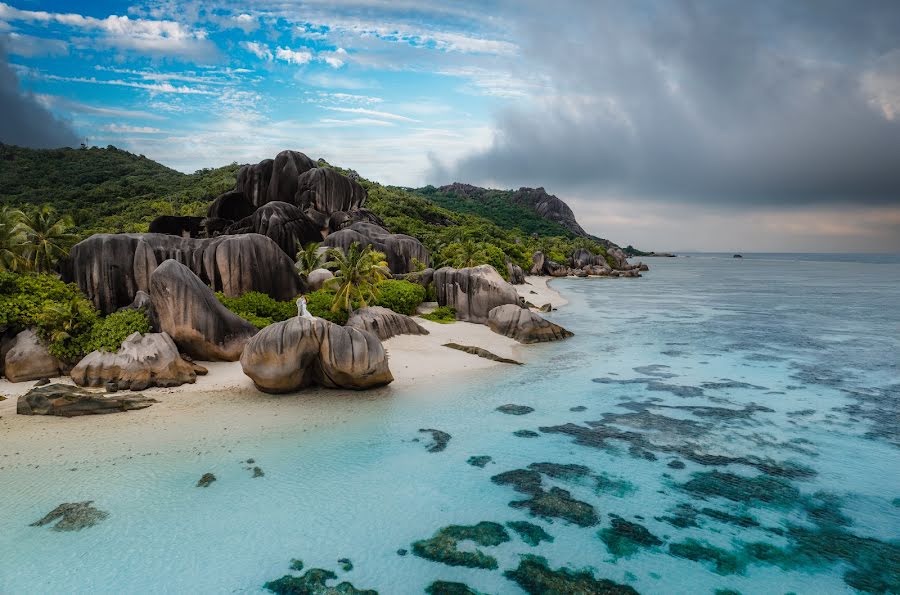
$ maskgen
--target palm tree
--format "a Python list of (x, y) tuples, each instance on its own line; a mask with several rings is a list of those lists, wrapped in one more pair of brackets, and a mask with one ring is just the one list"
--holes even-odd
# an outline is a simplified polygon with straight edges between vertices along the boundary
[(59, 260), (67, 255), (70, 249), (77, 240), (77, 236), (69, 232), (73, 225), (71, 217), (67, 215), (60, 216), (50, 205), (44, 205), (35, 210), (25, 214), (17, 227), (24, 234), (24, 241), (23, 254), (28, 268), (37, 272), (51, 272)]
[(304, 248), (297, 242), (298, 251), (296, 255), (296, 271), (305, 279), (311, 272), (322, 267), (322, 254), (319, 253), (320, 243), (310, 243)]
[(335, 277), (326, 281), (326, 287), (336, 287), (336, 293), (331, 310), (336, 313), (341, 310), (352, 311), (354, 303), (358, 303), (363, 308), (367, 307), (369, 302), (377, 298), (377, 284), (389, 276), (385, 255), (372, 249), (371, 244), (361, 248), (358, 242), (354, 242), (346, 253), (334, 247), (326, 253), (328, 260), (323, 267), (333, 270)]
[(19, 225), (23, 215), (20, 211), (4, 206), (0, 211), (0, 271), (15, 271), (23, 264), (21, 256), (24, 238), (24, 234)]
[(464, 268), (471, 267), (488, 262), (488, 256), (484, 249), (484, 246), (469, 239), (464, 241), (455, 242), (447, 246), (444, 253), (447, 260), (454, 268)]

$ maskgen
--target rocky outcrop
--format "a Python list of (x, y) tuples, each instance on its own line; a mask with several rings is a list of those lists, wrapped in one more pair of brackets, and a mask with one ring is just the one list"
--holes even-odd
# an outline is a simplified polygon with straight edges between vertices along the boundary
[(612, 268), (619, 270), (629, 270), (631, 267), (627, 260), (627, 255), (621, 249), (616, 246), (611, 246), (607, 248), (607, 253), (612, 261)]
[(159, 234), (96, 234), (74, 246), (63, 269), (63, 280), (76, 283), (103, 313), (107, 314), (131, 303), (138, 291), (148, 291), (150, 276), (159, 264), (168, 259), (174, 259), (184, 264), (207, 285), (232, 297), (251, 291), (261, 291), (282, 302), (292, 299), (306, 288), (294, 269), (293, 259), (287, 256), (275, 242), (265, 236), (254, 234), (223, 236), (206, 239), (183, 238)]
[(270, 159), (266, 159), (257, 164), (245, 165), (238, 172), (237, 176), (236, 191), (240, 191), (254, 209), (268, 202), (268, 189), (273, 176), (274, 160)]
[(354, 311), (348, 320), (345, 326), (368, 332), (383, 340), (402, 334), (425, 335), (429, 333), (410, 317), (379, 306), (371, 306)]
[(525, 284), (525, 277), (523, 269), (519, 265), (507, 260), (506, 265), (509, 281), (512, 285)]
[(427, 265), (429, 261), (429, 255), (423, 244), (415, 238), (402, 234), (391, 234), (385, 229), (375, 224), (359, 222), (330, 235), (324, 240), (323, 245), (330, 247), (339, 248), (346, 252), (353, 243), (358, 243), (362, 246), (370, 245), (376, 250), (385, 254), (391, 273), (407, 273), (416, 270), (413, 260)]
[[(271, 179), (268, 185), (266, 202), (280, 201), (295, 204), (298, 187), (298, 182), (301, 175), (311, 169), (317, 168), (317, 163), (303, 153), (296, 151), (287, 150), (279, 153), (274, 160), (272, 167)], [(258, 207), (264, 203), (254, 203)]]
[(323, 237), (322, 229), (317, 225), (299, 208), (293, 204), (277, 201), (266, 203), (251, 215), (226, 228), (225, 233), (229, 235), (251, 233), (259, 234), (267, 237), (274, 241), (289, 258), (294, 258), (298, 250), (297, 244), (303, 245), (313, 242), (320, 242)]
[(322, 288), (328, 280), (334, 278), (334, 274), (328, 269), (315, 269), (309, 273), (306, 279), (309, 291), (316, 291)]
[(371, 223), (386, 229), (386, 225), (382, 219), (371, 210), (362, 208), (351, 211), (340, 211), (332, 213), (329, 219), (329, 229), (332, 233), (350, 226), (356, 223)]
[(362, 208), (367, 198), (367, 192), (359, 183), (350, 179), (334, 169), (317, 167), (306, 171), (297, 178), (297, 190), (293, 202), (297, 205), (313, 220), (320, 223), (320, 227), (329, 228), (329, 221), (332, 214), (337, 213), (348, 213)]
[(511, 195), (512, 202), (529, 207), (544, 218), (559, 224), (579, 236), (584, 237), (590, 236), (578, 223), (570, 207), (558, 197), (548, 194), (544, 188), (527, 188), (523, 187)]
[(27, 329), (17, 334), (7, 347), (4, 362), (4, 372), (9, 382), (22, 382), (59, 376), (63, 368), (63, 363), (49, 353), (46, 345), (33, 330)]
[(119, 390), (143, 390), (150, 387), (170, 387), (195, 382), (198, 374), (205, 374), (207, 369), (182, 359), (175, 344), (167, 333), (150, 333), (143, 335), (135, 332), (125, 340), (117, 353), (94, 351), (81, 360), (72, 370), (70, 376), (78, 386), (101, 387), (113, 382)]
[(204, 217), (179, 216), (163, 215), (154, 219), (149, 225), (149, 232), (172, 235), (182, 237), (190, 237), (195, 238), (199, 237), (204, 230), (203, 225)]
[(33, 388), (27, 393), (19, 397), (17, 404), (17, 415), (49, 415), (66, 417), (121, 412), (146, 408), (157, 402), (155, 399), (135, 395), (125, 396), (107, 396), (75, 386), (60, 384), (50, 384), (41, 387)]
[(554, 341), (563, 339), (573, 336), (571, 332), (560, 326), (546, 320), (534, 312), (516, 305), (503, 305), (490, 310), (488, 325), (493, 332), (512, 338), (525, 344)]
[(170, 336), (181, 350), (197, 360), (228, 361), (238, 360), (248, 340), (257, 333), (256, 327), (226, 309), (207, 286), (186, 266), (170, 258), (154, 269), (149, 280), (151, 301), (159, 321), (159, 329)]
[(489, 312), (495, 307), (507, 304), (519, 305), (520, 299), (514, 287), (503, 279), (491, 265), (481, 265), (476, 267), (459, 269), (445, 267), (435, 271), (433, 281), (439, 306), (450, 306), (456, 309), (457, 319), (484, 324), (488, 322)]
[[(252, 215), (256, 207), (248, 200), (244, 192), (240, 190), (234, 190), (222, 194), (213, 201), (208, 207), (207, 214), (207, 219), (218, 219), (230, 221), (238, 221), (243, 219)], [(240, 187), (240, 172), (238, 186)]]
[(340, 326), (319, 318), (311, 319), (296, 317), (285, 321), (269, 325), (249, 341), (240, 359), (243, 372), (252, 379), (259, 390), (270, 393), (292, 392), (313, 384), (333, 388), (364, 389), (385, 385), (393, 380), (381, 341), (375, 336), (367, 332)]

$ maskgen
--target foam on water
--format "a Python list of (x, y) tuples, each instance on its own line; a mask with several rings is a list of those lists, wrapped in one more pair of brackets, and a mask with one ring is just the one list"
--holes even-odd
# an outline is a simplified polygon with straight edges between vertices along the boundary
[[(890, 570), (900, 529), (900, 441), (898, 352), (900, 347), (900, 265), (711, 259), (657, 259), (644, 279), (554, 281), (571, 303), (552, 318), (577, 334), (568, 341), (529, 348), (528, 365), (503, 367), (439, 385), (396, 392), (389, 398), (360, 400), (352, 415), (337, 422), (185, 454), (166, 453), (97, 465), (41, 465), (0, 470), (0, 593), (256, 593), (266, 582), (288, 574), (291, 559), (337, 572), (339, 579), (384, 593), (421, 593), (433, 580), (459, 581), (485, 593), (521, 593), (502, 572), (516, 567), (522, 554), (544, 555), (551, 567), (583, 568), (644, 593), (708, 593), (728, 588), (745, 593), (838, 593), (893, 584), (871, 578), (877, 572), (855, 553), (792, 556), (768, 563), (747, 559), (744, 544), (762, 542), (786, 549), (799, 543), (792, 526), (840, 539), (848, 535), (873, 539), (850, 544)], [(450, 566), (399, 551), (447, 526), (517, 520), (538, 524), (555, 539), (531, 547), (511, 530), (509, 542), (478, 549), (498, 560), (498, 570)], [(527, 508), (508, 505), (532, 496), (490, 478), (540, 462), (585, 465), (591, 472), (581, 477), (540, 475), (544, 491), (557, 486), (593, 508), (601, 521), (587, 528), (556, 518), (531, 517)], [(95, 526), (70, 533), (28, 526), (62, 503), (88, 501), (110, 515)], [(611, 514), (639, 524), (663, 542), (617, 558), (597, 533), (611, 527)], [(756, 500), (705, 479), (732, 476), (775, 480)], [(691, 538), (720, 549), (738, 562), (719, 565), (679, 546)], [(428, 452), (431, 437), (422, 428), (444, 430), (452, 436), (444, 451)], [(495, 410), (506, 403), (534, 407), (526, 415), (508, 415)], [(194, 486), (206, 471), (218, 477), (207, 489)], [(493, 460), (480, 468), (466, 462), (477, 454)], [(722, 512), (745, 519), (744, 526), (723, 520)], [(338, 558), (352, 559), (353, 570), (341, 571)], [(513, 435), (519, 429), (538, 432), (533, 439)], [(761, 502), (778, 492), (797, 497)], [(459, 550), (475, 551), (473, 542), (462, 542)], [(254, 465), (266, 475), (253, 478)]]

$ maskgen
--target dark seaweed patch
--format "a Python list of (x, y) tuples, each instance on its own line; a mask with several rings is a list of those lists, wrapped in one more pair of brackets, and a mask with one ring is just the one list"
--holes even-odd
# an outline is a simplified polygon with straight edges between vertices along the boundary
[(480, 592), (473, 589), (464, 583), (445, 581), (433, 581), (424, 591), (429, 595), (482, 595)]
[(432, 442), (426, 446), (427, 451), (434, 453), (444, 451), (451, 438), (450, 434), (440, 430), (434, 429), (420, 429), (419, 432), (424, 433), (431, 433)]
[(517, 533), (524, 542), (533, 547), (538, 545), (542, 541), (553, 542), (554, 538), (541, 527), (532, 523), (525, 521), (512, 521), (505, 523), (508, 527)]
[(472, 456), (466, 461), (469, 465), (477, 467), (482, 468), (492, 461), (492, 457), (487, 455), (475, 455), (477, 456)]
[(633, 371), (643, 375), (666, 379), (675, 377), (678, 375), (667, 371), (671, 369), (670, 366), (661, 364), (652, 364), (649, 365), (634, 367)]
[(565, 567), (554, 570), (549, 567), (547, 560), (541, 557), (526, 555), (520, 560), (519, 566), (515, 569), (504, 572), (504, 576), (517, 584), (526, 592), (532, 595), (560, 594), (623, 595), (638, 595), (637, 591), (629, 586), (616, 583), (608, 579), (596, 579), (591, 572), (584, 570), (576, 571)]
[(698, 497), (719, 497), (746, 504), (761, 503), (782, 508), (795, 506), (801, 496), (799, 490), (783, 479), (761, 475), (754, 477), (747, 477), (719, 471), (694, 473), (691, 480), (681, 485), (681, 489)]
[(655, 547), (663, 544), (662, 540), (654, 535), (642, 525), (624, 519), (616, 515), (611, 514), (611, 526), (600, 530), (597, 534), (613, 555), (617, 557), (629, 557), (641, 549)]
[(279, 579), (265, 583), (264, 588), (278, 595), (313, 595), (333, 593), (344, 595), (378, 595), (378, 591), (365, 589), (358, 589), (348, 582), (342, 582), (333, 586), (326, 585), (329, 580), (334, 580), (338, 577), (333, 571), (315, 568), (308, 570), (303, 576), (286, 575)]
[(472, 541), (478, 545), (486, 547), (495, 546), (510, 540), (509, 535), (502, 525), (493, 522), (483, 521), (473, 526), (451, 525), (440, 529), (429, 539), (417, 541), (412, 544), (412, 552), (417, 556), (452, 566), (461, 566), (475, 568), (496, 569), (498, 565), (496, 559), (478, 549), (471, 551), (462, 551), (458, 549), (458, 543), (465, 541)]
[(728, 551), (694, 539), (688, 539), (683, 542), (669, 544), (669, 552), (674, 556), (700, 562), (712, 562), (714, 571), (719, 574), (734, 574), (742, 572), (744, 568), (743, 562), (734, 554)]
[(535, 438), (540, 436), (540, 434), (532, 430), (522, 429), (523, 430), (518, 430), (512, 433), (514, 436), (522, 438)]
[(512, 415), (525, 415), (530, 413), (534, 411), (534, 408), (527, 406), (523, 405), (511, 404), (506, 404), (496, 408), (496, 411), (507, 414)]
[(28, 526), (37, 527), (55, 523), (52, 528), (55, 531), (76, 531), (93, 526), (109, 517), (109, 513), (100, 510), (92, 506), (93, 500), (74, 503), (62, 503), (42, 518)]

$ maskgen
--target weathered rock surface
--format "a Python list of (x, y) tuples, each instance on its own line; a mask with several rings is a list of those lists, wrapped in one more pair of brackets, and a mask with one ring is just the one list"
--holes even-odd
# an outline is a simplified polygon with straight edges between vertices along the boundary
[(353, 243), (358, 243), (362, 246), (370, 245), (376, 250), (385, 254), (388, 265), (392, 273), (408, 273), (415, 270), (414, 260), (427, 265), (429, 261), (429, 256), (427, 250), (421, 242), (415, 238), (402, 234), (392, 234), (380, 226), (370, 223), (359, 222), (353, 224), (330, 235), (324, 240), (323, 245), (342, 249), (346, 252)]
[(534, 312), (516, 305), (502, 305), (490, 310), (488, 326), (496, 333), (513, 338), (522, 343), (531, 343), (555, 341), (574, 336), (571, 332), (560, 326), (546, 320)]
[(502, 357), (480, 347), (474, 346), (463, 345), (455, 343), (446, 343), (443, 346), (481, 357), (493, 361), (501, 363), (506, 363), (516, 365), (523, 365), (523, 363), (512, 359)]
[(49, 353), (47, 347), (32, 329), (27, 329), (17, 334), (7, 347), (4, 362), (4, 372), (9, 382), (23, 382), (59, 376), (63, 367), (63, 363)]
[(509, 280), (510, 283), (514, 285), (521, 284), (525, 284), (525, 277), (523, 269), (518, 265), (510, 261), (509, 260), (506, 264)]
[(225, 233), (229, 235), (251, 233), (263, 235), (273, 240), (285, 254), (292, 258), (297, 254), (297, 243), (302, 245), (312, 242), (320, 242), (323, 236), (321, 227), (317, 225), (299, 208), (293, 204), (277, 201), (273, 201), (262, 206), (251, 215), (226, 228)]
[(309, 273), (306, 280), (308, 285), (309, 291), (316, 291), (322, 288), (328, 280), (334, 278), (334, 274), (328, 269), (315, 269)]
[(363, 207), (367, 197), (367, 192), (360, 184), (337, 171), (329, 168), (317, 168), (306, 170), (298, 177), (296, 194), (292, 202), (297, 205), (311, 217), (325, 223), (324, 227), (329, 227), (328, 222), (333, 213), (342, 212), (351, 212)]
[[(244, 192), (240, 190), (232, 190), (224, 193), (216, 198), (208, 207), (207, 214), (207, 219), (221, 219), (231, 221), (238, 221), (252, 215), (255, 209), (254, 205), (250, 202)], [(239, 177), (238, 187), (240, 187), (240, 172)], [(241, 171), (247, 168), (252, 166), (245, 166)]]
[(356, 310), (348, 319), (346, 326), (369, 332), (382, 340), (401, 334), (424, 335), (429, 333), (410, 317), (379, 306), (372, 306)]
[(329, 219), (329, 228), (331, 233), (350, 226), (356, 223), (371, 223), (380, 227), (387, 228), (385, 222), (371, 210), (363, 208), (359, 208), (352, 211), (339, 211), (332, 213)]
[(262, 392), (279, 393), (295, 391), (313, 384), (332, 388), (365, 389), (384, 385), (393, 381), (382, 344), (375, 335), (353, 328), (342, 327), (325, 320), (296, 317), (267, 327), (249, 341), (240, 359), (243, 371)]
[(489, 312), (495, 307), (507, 304), (513, 304), (518, 306), (520, 299), (514, 287), (503, 279), (491, 265), (481, 265), (476, 267), (457, 269), (445, 267), (434, 272), (434, 284), (438, 305), (455, 307), (457, 319), (484, 324), (488, 322)]
[(149, 280), (151, 300), (159, 321), (160, 330), (168, 334), (182, 350), (194, 359), (218, 361), (235, 361), (239, 359), (246, 343), (257, 331), (256, 327), (226, 309), (207, 286), (185, 265), (170, 259), (155, 268)]
[(196, 238), (200, 236), (203, 231), (203, 217), (163, 215), (154, 219), (149, 225), (148, 233), (156, 233), (172, 235), (182, 237), (189, 237)]
[(63, 280), (76, 283), (102, 312), (107, 314), (131, 303), (138, 291), (148, 291), (151, 275), (159, 264), (168, 259), (174, 259), (184, 264), (200, 278), (202, 282), (231, 297), (238, 296), (249, 291), (261, 291), (282, 302), (292, 299), (305, 288), (295, 270), (293, 259), (284, 253), (273, 240), (258, 234), (234, 235), (203, 239), (184, 238), (159, 234), (96, 234), (72, 247), (69, 260), (63, 268)]
[(74, 382), (80, 386), (101, 387), (112, 381), (121, 390), (129, 389), (135, 391), (155, 386), (164, 387), (178, 386), (187, 383), (194, 383), (198, 374), (203, 375), (207, 369), (182, 359), (174, 342), (167, 333), (150, 333), (143, 335), (135, 332), (125, 340), (117, 353), (94, 351), (83, 358), (72, 370), (70, 374)]
[[(271, 178), (268, 185), (266, 202), (278, 201), (296, 204), (296, 197), (300, 175), (311, 169), (317, 168), (317, 163), (303, 153), (296, 151), (287, 150), (278, 153), (272, 165)], [(254, 203), (258, 207), (264, 203)]]
[(266, 159), (257, 164), (243, 166), (238, 172), (236, 182), (236, 190), (241, 192), (254, 209), (268, 202), (268, 189), (273, 175), (274, 163), (273, 159)]
[(626, 270), (631, 268), (631, 266), (627, 260), (627, 256), (621, 249), (616, 246), (611, 246), (607, 248), (607, 254), (612, 260), (613, 268), (620, 270)]
[(74, 386), (59, 384), (51, 384), (40, 387), (36, 387), (19, 397), (17, 404), (17, 415), (50, 415), (66, 417), (121, 412), (146, 408), (157, 402), (155, 399), (135, 395), (111, 397)]

